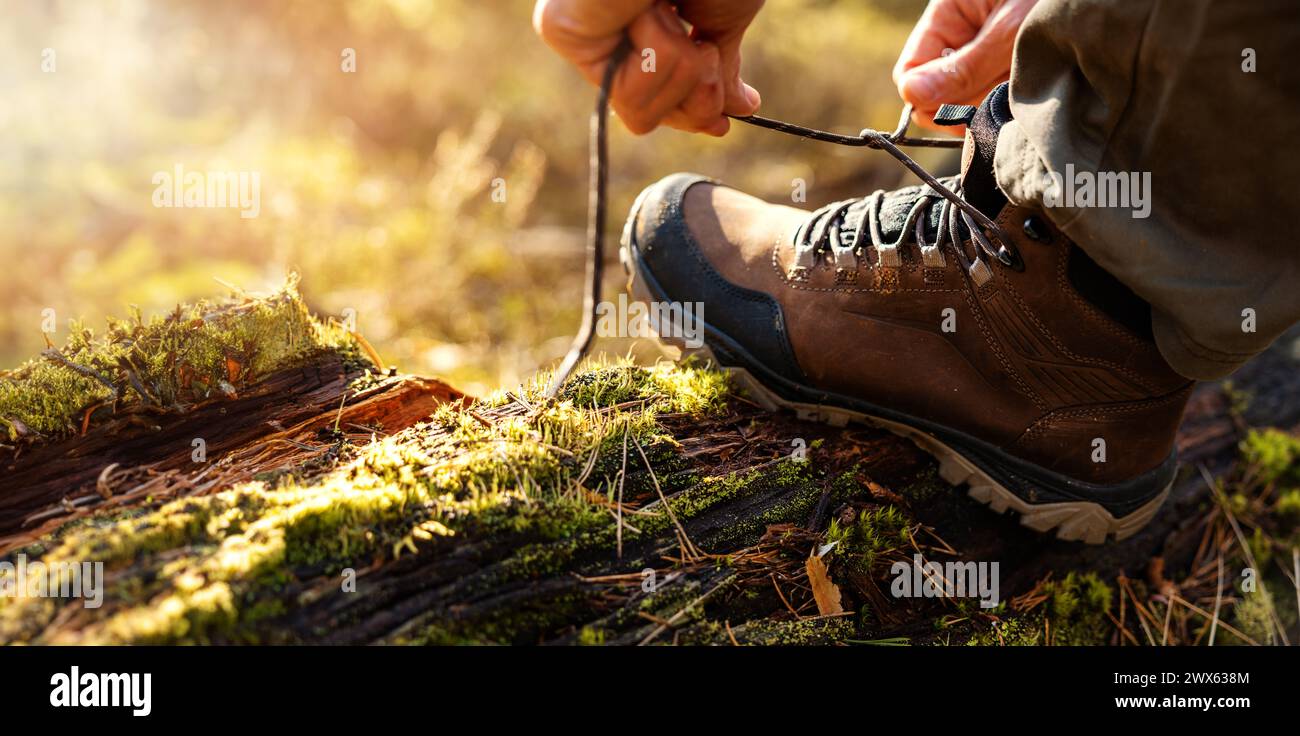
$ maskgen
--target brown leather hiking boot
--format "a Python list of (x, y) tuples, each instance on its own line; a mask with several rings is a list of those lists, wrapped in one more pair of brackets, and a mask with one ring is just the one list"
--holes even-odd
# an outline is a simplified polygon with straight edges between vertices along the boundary
[[(1193, 383), (1169, 368), (1149, 334), (1149, 307), (1098, 267), (1041, 213), (1008, 204), (993, 182), (992, 160), (997, 131), (1010, 117), (1005, 84), (962, 120), (969, 123), (962, 177), (941, 181), (994, 221), (1009, 242), (997, 249), (974, 221), (928, 186), (910, 187), (808, 211), (767, 203), (699, 176), (678, 173), (651, 186), (639, 196), (624, 232), (622, 253), (634, 294), (646, 302), (701, 303), (704, 341), (696, 351), (728, 369), (764, 404), (837, 425), (861, 419), (905, 435), (939, 460), (942, 477), (998, 511), (1016, 510), (1025, 525), (1063, 539), (1102, 543), (1110, 536), (1123, 539), (1150, 521), (1167, 494), (1175, 472), (1174, 435)], [(680, 333), (660, 329), (661, 340), (681, 345)]]

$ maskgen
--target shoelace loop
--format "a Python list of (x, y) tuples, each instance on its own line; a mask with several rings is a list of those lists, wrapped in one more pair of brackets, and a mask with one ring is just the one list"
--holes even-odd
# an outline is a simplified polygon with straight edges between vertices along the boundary
[[(944, 230), (948, 230), (959, 259), (971, 274), (982, 283), (990, 275), (979, 257), (979, 250), (1008, 267), (1018, 271), (1023, 270), (1023, 260), (1009, 235), (986, 215), (963, 198), (960, 192), (946, 186), (901, 150), (899, 146), (918, 147), (961, 147), (964, 141), (953, 138), (915, 138), (908, 135), (913, 111), (912, 104), (904, 107), (898, 126), (893, 133), (885, 133), (872, 129), (864, 129), (856, 136), (848, 136), (796, 125), (759, 116), (729, 116), (736, 120), (760, 127), (814, 140), (840, 145), (871, 148), (888, 152), (928, 186), (934, 194), (946, 200), (940, 221), (940, 233), (934, 244), (925, 244), (921, 228), (917, 229), (917, 243), (922, 248), (923, 258), (933, 248), (943, 247)], [(960, 228), (951, 213), (955, 206), (978, 248), (975, 258), (968, 258), (961, 248)], [(889, 245), (879, 242), (879, 230), (872, 232), (873, 245), (887, 251), (900, 245), (907, 232), (906, 224), (898, 242)], [(876, 202), (868, 207), (875, 212), (869, 217), (874, 223), (880, 204)], [(928, 205), (930, 195), (923, 195), (917, 206)], [(860, 225), (854, 247), (861, 244), (862, 229)], [(998, 242), (996, 249), (990, 240), (989, 235)], [(847, 203), (836, 203), (847, 210)], [(918, 213), (909, 213), (909, 221)]]

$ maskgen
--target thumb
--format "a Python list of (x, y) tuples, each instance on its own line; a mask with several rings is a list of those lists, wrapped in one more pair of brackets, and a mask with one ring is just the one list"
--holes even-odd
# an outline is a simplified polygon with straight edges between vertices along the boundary
[(1010, 70), (1010, 54), (1006, 48), (984, 35), (958, 50), (931, 60), (904, 73), (898, 85), (904, 101), (924, 110), (944, 103), (963, 104), (978, 103), (992, 87), (1006, 78)]
[(745, 83), (740, 76), (741, 60), (740, 46), (742, 40), (738, 37), (718, 44), (720, 67), (725, 95), (724, 104), (724, 112), (731, 115), (746, 116), (754, 114), (761, 104), (761, 98), (757, 90)]

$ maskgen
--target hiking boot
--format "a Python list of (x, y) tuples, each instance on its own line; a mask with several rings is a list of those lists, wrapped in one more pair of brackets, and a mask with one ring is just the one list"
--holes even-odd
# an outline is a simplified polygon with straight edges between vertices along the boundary
[(802, 418), (841, 424), (866, 420), (907, 437), (938, 459), (941, 476), (999, 512), (1012, 508), (1027, 527), (1094, 544), (1131, 535), (1152, 518), (1167, 494), (1176, 470), (1174, 436), (1193, 383), (1169, 368), (1152, 340), (1148, 305), (1093, 262), (1041, 212), (1008, 203), (993, 179), (993, 156), (998, 131), (1011, 117), (1005, 84), (976, 108), (947, 109), (968, 125), (961, 176), (939, 180), (995, 225), (997, 236), (926, 184), (805, 210), (765, 202), (698, 175), (673, 174), (640, 193), (624, 231), (621, 254), (635, 296), (648, 303), (701, 304), (703, 343), (687, 344), (680, 331), (658, 327), (660, 338), (726, 367), (765, 407), (793, 409)]

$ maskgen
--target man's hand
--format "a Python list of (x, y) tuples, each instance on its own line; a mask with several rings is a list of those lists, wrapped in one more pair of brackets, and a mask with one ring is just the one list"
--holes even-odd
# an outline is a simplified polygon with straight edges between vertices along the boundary
[[(664, 0), (538, 0), (534, 14), (534, 27), (545, 42), (577, 67), (592, 84), (599, 84), (606, 65), (624, 35), (631, 39), (632, 51), (615, 76), (610, 105), (632, 132), (643, 135), (663, 123), (687, 131), (724, 135), (730, 127), (726, 114), (746, 116), (758, 110), (759, 94), (740, 79), (740, 46), (743, 35), (764, 0), (678, 0), (675, 4)], [(692, 24), (689, 34), (683, 21)]]
[(995, 86), (1008, 79), (1015, 37), (1026, 16), (1038, 0), (932, 0), (911, 34), (893, 71), (893, 78), (903, 99), (914, 106), (914, 122), (932, 128), (932, 119), (939, 106), (945, 103), (978, 105)]

